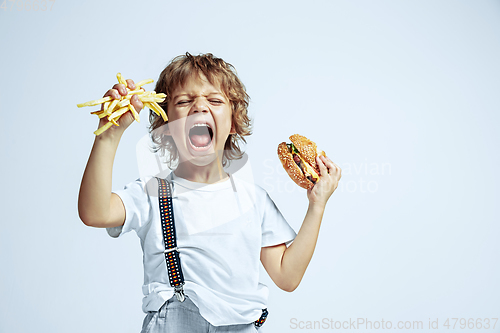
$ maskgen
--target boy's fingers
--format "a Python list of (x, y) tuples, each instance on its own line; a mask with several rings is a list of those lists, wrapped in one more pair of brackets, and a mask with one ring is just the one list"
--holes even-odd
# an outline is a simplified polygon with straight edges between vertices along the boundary
[(141, 102), (139, 98), (135, 93), (131, 98), (131, 104), (133, 105), (137, 112), (139, 112), (144, 106), (142, 102)]
[(340, 166), (339, 166), (336, 164), (332, 162), (337, 169), (338, 172), (341, 173), (341, 169)]
[(322, 157), (324, 160), (326, 165), (327, 165), (330, 170), (334, 171), (340, 175), (341, 173), (341, 168), (327, 157), (323, 157), (322, 155)]
[(128, 79), (126, 80), (128, 88), (131, 90), (135, 90), (136, 87), (134, 81), (132, 79)]
[(335, 168), (335, 164), (328, 158), (324, 156), (321, 156), (321, 159), (326, 166), (330, 169), (331, 169)]
[(328, 174), (328, 170), (323, 161), (318, 155), (316, 158), (317, 165), (319, 166), (321, 176), (322, 175), (326, 175)]
[(123, 96), (127, 95), (128, 93), (127, 89), (126, 89), (125, 85), (121, 84), (115, 84), (113, 87), (113, 89), (115, 89)]
[(119, 92), (115, 89), (109, 89), (105, 94), (103, 97), (105, 97), (109, 96), (113, 98), (114, 99), (120, 99), (121, 97)]

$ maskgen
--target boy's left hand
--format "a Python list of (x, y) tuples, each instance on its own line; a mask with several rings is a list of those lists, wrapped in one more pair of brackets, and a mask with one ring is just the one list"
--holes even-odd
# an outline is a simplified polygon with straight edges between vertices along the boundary
[(325, 205), (330, 197), (337, 187), (339, 181), (341, 177), (341, 168), (333, 162), (327, 157), (323, 156), (316, 156), (316, 162), (319, 167), (320, 171), (320, 178), (313, 187), (307, 191), (307, 196), (309, 200), (310, 204), (318, 204)]

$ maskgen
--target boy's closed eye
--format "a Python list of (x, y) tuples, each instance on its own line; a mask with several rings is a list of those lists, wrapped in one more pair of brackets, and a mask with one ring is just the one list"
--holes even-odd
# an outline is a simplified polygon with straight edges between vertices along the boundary
[(225, 103), (221, 100), (217, 99), (208, 100), (210, 101), (210, 103), (217, 105), (219, 105)]
[[(216, 105), (220, 105), (224, 104), (224, 101), (217, 99), (213, 99), (209, 100), (210, 103)], [(177, 102), (176, 105), (184, 105), (188, 104), (192, 102), (192, 100), (181, 100)]]

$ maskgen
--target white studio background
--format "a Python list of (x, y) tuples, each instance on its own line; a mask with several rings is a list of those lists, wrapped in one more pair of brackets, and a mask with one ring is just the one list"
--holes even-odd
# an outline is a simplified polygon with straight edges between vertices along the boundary
[[(0, 8), (1, 54), (0, 71), (1, 149), (0, 332), (140, 332), (143, 316), (141, 311), (142, 255), (138, 238), (132, 233), (119, 240), (109, 238), (105, 231), (84, 226), (76, 214), (79, 184), (92, 145), (98, 118), (89, 114), (90, 108), (76, 109), (76, 104), (101, 97), (114, 83), (117, 72), (134, 79), (156, 78), (171, 58), (188, 51), (194, 54), (211, 52), (235, 65), (252, 99), (250, 111), (255, 127), (247, 147), (254, 179), (266, 189), (297, 232), (307, 207), (306, 193), (290, 182), (276, 156), (276, 146), (290, 135), (299, 132), (316, 141), (343, 170), (341, 184), (328, 203), (314, 257), (299, 288), (291, 294), (280, 291), (264, 273), (262, 279), (270, 287), (269, 318), (263, 332), (330, 331), (337, 322), (365, 319), (373, 324), (390, 321), (393, 331), (400, 320), (411, 331), (428, 332), (435, 321), (443, 331), (446, 318), (473, 318), (474, 325), (491, 318), (490, 332), (500, 332), (500, 322), (493, 330), (493, 318), (500, 318), (499, 176), (500, 6), (499, 0), (349, 1), (57, 1), (38, 1), (36, 12), (33, 1), (4, 1)], [(144, 113), (140, 124), (133, 123), (122, 139), (115, 161), (113, 184), (115, 191), (137, 178), (136, 144), (146, 133), (147, 117)], [(422, 330), (407, 326), (415, 321), (422, 321)], [(381, 330), (360, 325), (357, 330), (369, 332)], [(306, 330), (315, 321), (321, 322), (321, 328)]]

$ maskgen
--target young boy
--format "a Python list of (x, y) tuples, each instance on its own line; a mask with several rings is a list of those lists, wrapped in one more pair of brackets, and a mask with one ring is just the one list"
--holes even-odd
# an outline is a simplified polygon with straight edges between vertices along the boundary
[[(259, 280), (259, 260), (279, 288), (291, 292), (298, 286), (312, 257), (326, 203), (338, 184), (341, 169), (325, 156), (317, 159), (321, 174), (320, 179), (307, 194), (309, 206), (300, 231), (296, 235), (263, 189), (224, 172), (223, 166), (242, 155), (239, 145), (250, 132), (250, 121), (247, 115), (248, 95), (231, 65), (210, 54), (193, 56), (188, 53), (172, 60), (160, 75), (155, 91), (168, 95), (162, 105), (168, 116), (167, 124), (154, 113), (150, 114), (150, 132), (157, 151), (168, 151), (171, 165), (177, 163), (175, 170), (165, 177), (167, 186), (172, 186), (172, 201), (177, 248), (168, 250), (164, 227), (164, 215), (158, 195), (159, 181), (153, 177), (140, 178), (114, 194), (111, 190), (112, 166), (118, 144), (123, 133), (133, 120), (131, 113), (120, 117), (120, 126), (114, 126), (96, 138), (82, 180), (78, 206), (81, 219), (88, 226), (107, 228), (110, 235), (116, 237), (134, 229), (140, 238), (144, 254), (143, 310), (147, 313), (141, 332), (255, 332), (258, 328), (258, 319), (265, 319), (268, 290)], [(178, 251), (180, 270), (183, 274), (184, 284), (181, 289), (171, 287), (166, 257), (172, 251)], [(125, 85), (117, 84), (104, 95), (118, 99), (127, 92)], [(130, 101), (138, 111), (144, 107), (136, 95)], [(135, 89), (134, 81), (127, 80), (128, 89)]]

